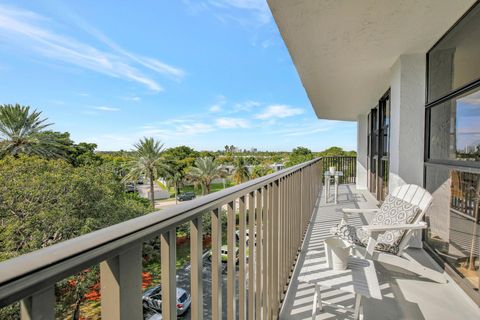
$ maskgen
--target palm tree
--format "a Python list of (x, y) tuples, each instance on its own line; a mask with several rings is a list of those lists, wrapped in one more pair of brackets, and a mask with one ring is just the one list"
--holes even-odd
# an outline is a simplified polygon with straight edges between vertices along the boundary
[(18, 104), (13, 105), (9, 104), (0, 105), (0, 157), (7, 155), (19, 156), (19, 154), (36, 155), (48, 158), (53, 158), (61, 156), (63, 152), (62, 144), (54, 138), (56, 137), (43, 130), (53, 124), (46, 123), (47, 119), (41, 119), (41, 112), (36, 110), (30, 111), (30, 106), (22, 106)]
[(197, 158), (195, 162), (195, 166), (190, 168), (189, 174), (191, 178), (202, 186), (202, 194), (205, 195), (210, 193), (210, 186), (213, 180), (224, 176), (224, 171), (220, 165), (210, 157), (204, 157), (202, 158)]
[(257, 165), (253, 167), (250, 177), (253, 179), (255, 179), (266, 175), (274, 172), (274, 170), (268, 166), (261, 165)]
[(240, 157), (238, 158), (237, 158), (235, 162), (234, 169), (232, 177), (235, 183), (238, 184), (248, 181), (250, 175), (247, 167), (245, 164), (244, 158)]
[(179, 188), (184, 178), (184, 176), (183, 172), (176, 170), (167, 170), (165, 175), (166, 177), (167, 183), (173, 187), (174, 188), (176, 205), (178, 202), (177, 197)]
[(153, 138), (147, 138), (145, 137), (134, 145), (134, 159), (131, 164), (129, 172), (124, 179), (125, 181), (132, 180), (136, 181), (140, 176), (145, 175), (148, 177), (150, 184), (150, 200), (153, 208), (155, 208), (154, 189), (154, 182), (162, 171), (163, 172), (168, 169), (165, 164), (161, 163), (163, 156), (164, 146), (160, 141)]

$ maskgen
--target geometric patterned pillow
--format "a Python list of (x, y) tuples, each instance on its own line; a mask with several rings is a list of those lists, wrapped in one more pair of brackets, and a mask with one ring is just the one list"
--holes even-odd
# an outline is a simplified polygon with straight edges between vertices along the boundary
[[(415, 220), (416, 217), (421, 213), (421, 209), (417, 206), (390, 195), (388, 195), (380, 208), (380, 211), (376, 213), (371, 222), (370, 225), (391, 225), (408, 224)], [(384, 247), (378, 250), (386, 251), (394, 251), (398, 252), (398, 247), (406, 231), (404, 230), (393, 230), (391, 231), (387, 231), (379, 235), (377, 244)]]
[[(388, 195), (379, 210), (375, 215), (369, 225), (394, 225), (411, 223), (418, 215), (422, 211), (418, 207), (393, 196)], [(365, 246), (368, 244), (369, 235), (362, 229), (346, 224), (340, 224), (331, 229), (331, 233), (350, 243)], [(377, 239), (377, 243), (375, 249), (378, 250), (397, 254), (399, 249), (399, 245), (406, 231), (396, 230), (391, 231), (387, 231), (379, 235)]]

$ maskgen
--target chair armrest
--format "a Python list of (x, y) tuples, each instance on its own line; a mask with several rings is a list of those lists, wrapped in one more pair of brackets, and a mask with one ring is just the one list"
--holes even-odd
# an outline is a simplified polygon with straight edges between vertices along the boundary
[(362, 226), (362, 229), (368, 233), (369, 239), (366, 248), (365, 258), (371, 258), (375, 249), (379, 235), (387, 231), (396, 230), (416, 230), (423, 229), (427, 228), (427, 223), (422, 221), (414, 224), (387, 225), (372, 225)]
[(388, 225), (370, 225), (362, 226), (363, 230), (369, 233), (375, 232), (379, 232), (380, 233), (384, 231), (399, 230), (412, 230), (423, 229), (427, 228), (427, 223), (422, 221), (415, 224), (410, 224)]
[(357, 209), (343, 208), (342, 211), (344, 213), (349, 213), (347, 214), (354, 213), (374, 213), (379, 211), (381, 210), (377, 208), (371, 209)]

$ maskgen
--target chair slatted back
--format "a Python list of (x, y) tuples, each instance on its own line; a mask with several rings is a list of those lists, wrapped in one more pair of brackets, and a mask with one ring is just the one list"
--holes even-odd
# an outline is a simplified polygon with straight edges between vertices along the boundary
[[(423, 218), (432, 203), (432, 195), (428, 191), (421, 187), (417, 185), (410, 184), (406, 184), (398, 187), (394, 189), (391, 195), (409, 203), (418, 206), (422, 212), (411, 222), (413, 223), (417, 223), (423, 220)], [(413, 230), (408, 230), (403, 237), (403, 238), (399, 245), (399, 251), (398, 255), (402, 255), (401, 254), (403, 250), (407, 245), (413, 234)]]

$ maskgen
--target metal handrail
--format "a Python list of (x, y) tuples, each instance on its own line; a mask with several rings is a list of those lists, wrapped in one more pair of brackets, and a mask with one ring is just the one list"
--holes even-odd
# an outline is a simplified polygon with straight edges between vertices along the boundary
[(80, 236), (0, 263), (0, 308), (30, 295), (90, 266), (101, 262), (131, 248), (133, 246), (173, 229), (179, 225), (217, 208), (242, 196), (318, 162), (322, 159), (318, 158), (253, 180), (176, 206), (159, 211)]

